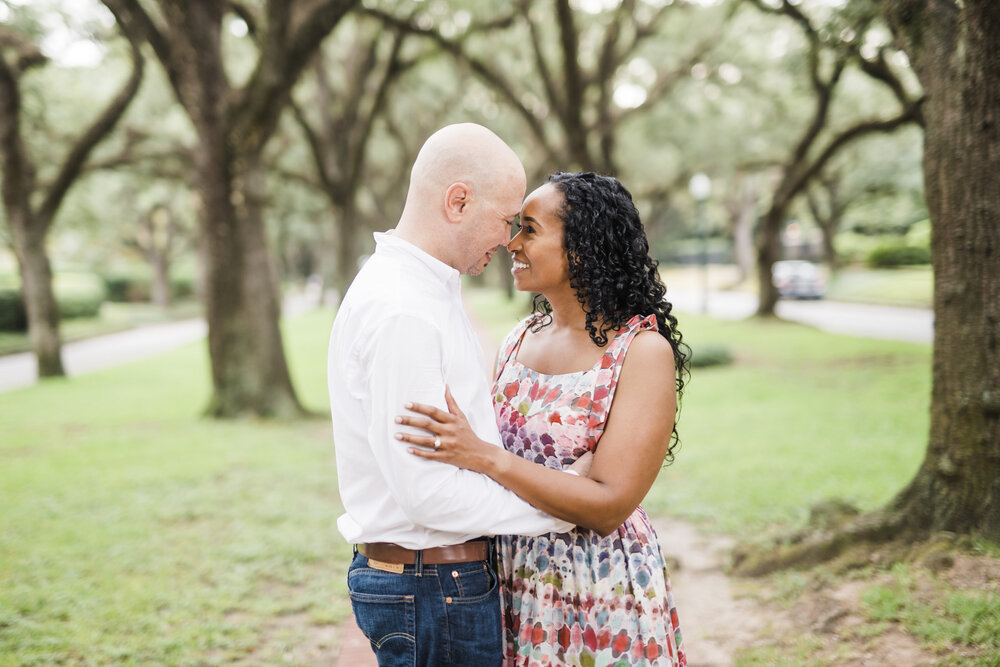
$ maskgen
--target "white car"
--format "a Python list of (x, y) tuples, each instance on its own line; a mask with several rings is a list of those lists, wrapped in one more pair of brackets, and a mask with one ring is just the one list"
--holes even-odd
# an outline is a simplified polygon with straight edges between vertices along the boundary
[(772, 281), (781, 296), (803, 299), (819, 299), (826, 293), (826, 280), (820, 267), (816, 264), (803, 260), (783, 260), (775, 263), (772, 268)]

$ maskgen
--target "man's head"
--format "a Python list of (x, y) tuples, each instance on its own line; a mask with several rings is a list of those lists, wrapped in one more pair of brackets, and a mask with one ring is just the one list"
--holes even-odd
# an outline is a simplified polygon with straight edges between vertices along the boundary
[(429, 137), (421, 149), (413, 165), (406, 203), (396, 233), (465, 274), (476, 275), (482, 271), (495, 251), (505, 246), (510, 237), (510, 223), (517, 216), (525, 193), (526, 179), (524, 168), (511, 148), (487, 128), (470, 123), (446, 126)]

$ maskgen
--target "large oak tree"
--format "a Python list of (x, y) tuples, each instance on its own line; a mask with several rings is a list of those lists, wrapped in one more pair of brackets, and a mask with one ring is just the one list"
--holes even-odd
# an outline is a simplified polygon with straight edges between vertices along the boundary
[[(201, 207), (201, 229), (207, 260), (205, 294), (213, 385), (209, 414), (226, 418), (243, 414), (286, 416), (302, 412), (288, 373), (279, 326), (280, 300), (265, 233), (262, 213), (264, 176), (261, 155), (290, 99), (291, 90), (323, 40), (352, 7), (356, 0), (268, 0), (257, 13), (241, 3), (222, 0), (160, 0), (143, 4), (137, 0), (103, 0), (131, 37), (148, 43), (165, 69), (176, 97), (189, 116), (198, 137), (195, 160)], [(223, 50), (223, 29), (230, 12), (236, 13), (259, 32), (259, 45), (250, 76), (242, 83), (233, 82), (227, 70)]]
[(11, 230), (13, 245), (18, 262), (32, 348), (37, 360), (38, 375), (42, 377), (63, 376), (65, 372), (62, 361), (59, 328), (59, 310), (54, 294), (51, 264), (46, 249), (47, 238), (57, 214), (69, 191), (85, 171), (87, 161), (95, 147), (111, 133), (138, 92), (143, 75), (143, 60), (136, 44), (132, 43), (132, 71), (120, 91), (70, 145), (53, 181), (39, 182), (37, 160), (29, 151), (22, 127), (22, 105), (21, 78), (29, 69), (44, 65), (48, 60), (28, 37), (7, 26), (0, 26), (0, 168), (3, 210)]
[(759, 575), (786, 566), (805, 566), (845, 554), (846, 561), (868, 562), (870, 546), (897, 540), (903, 551), (936, 533), (967, 535), (978, 534), (1000, 542), (1000, 54), (1000, 7), (991, 0), (891, 0), (884, 3), (883, 14), (908, 56), (925, 92), (924, 172), (926, 200), (932, 223), (931, 254), (935, 277), (934, 298), (935, 317), (930, 432), (925, 458), (914, 478), (884, 509), (864, 516), (833, 532), (818, 535), (763, 556), (751, 555), (736, 565), (739, 572)]
[(884, 14), (926, 92), (923, 168), (926, 200), (932, 223), (931, 255), (934, 272), (934, 345), (930, 435), (925, 459), (915, 478), (891, 505), (900, 528), (909, 531), (977, 532), (1000, 542), (1000, 6), (993, 0), (893, 0), (883, 3)]

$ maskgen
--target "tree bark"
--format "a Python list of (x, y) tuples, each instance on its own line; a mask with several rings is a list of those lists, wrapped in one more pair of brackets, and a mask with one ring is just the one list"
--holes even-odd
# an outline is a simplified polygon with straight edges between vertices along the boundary
[(830, 175), (819, 180), (818, 186), (826, 193), (826, 204), (825, 209), (816, 193), (807, 189), (806, 194), (807, 203), (814, 220), (821, 231), (823, 255), (832, 273), (839, 271), (840, 265), (834, 241), (848, 203), (842, 199), (841, 190), (841, 179), (839, 175)]
[(884, 5), (885, 16), (908, 55), (926, 94), (924, 113), (926, 124), (923, 166), (927, 204), (932, 223), (931, 253), (935, 279), (934, 296), (935, 330), (930, 434), (925, 460), (913, 480), (891, 503), (908, 527), (919, 532), (938, 530), (981, 534), (1000, 541), (1000, 270), (1000, 68), (1000, 8), (991, 0), (895, 0)]
[(780, 259), (781, 251), (781, 229), (787, 204), (781, 205), (772, 205), (762, 219), (758, 229), (756, 261), (758, 277), (758, 305), (757, 316), (773, 317), (779, 297), (779, 293), (772, 280), (772, 266)]
[(63, 376), (65, 372), (61, 356), (61, 344), (59, 332), (59, 311), (53, 288), (53, 275), (45, 247), (44, 235), (39, 235), (30, 228), (22, 231), (13, 225), (16, 255), (18, 259), (30, 340), (37, 363), (37, 371), (40, 378)]
[(153, 271), (153, 279), (151, 295), (151, 300), (153, 304), (164, 308), (170, 305), (171, 298), (169, 280), (169, 268), (170, 260), (165, 254), (157, 253), (151, 260)]

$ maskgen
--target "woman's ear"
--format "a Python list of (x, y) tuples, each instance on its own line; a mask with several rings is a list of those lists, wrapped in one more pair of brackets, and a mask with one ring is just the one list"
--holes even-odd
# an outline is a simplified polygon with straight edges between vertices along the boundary
[(445, 193), (445, 213), (449, 222), (458, 223), (462, 221), (465, 212), (472, 199), (472, 194), (470, 186), (463, 182), (455, 182), (448, 187)]

